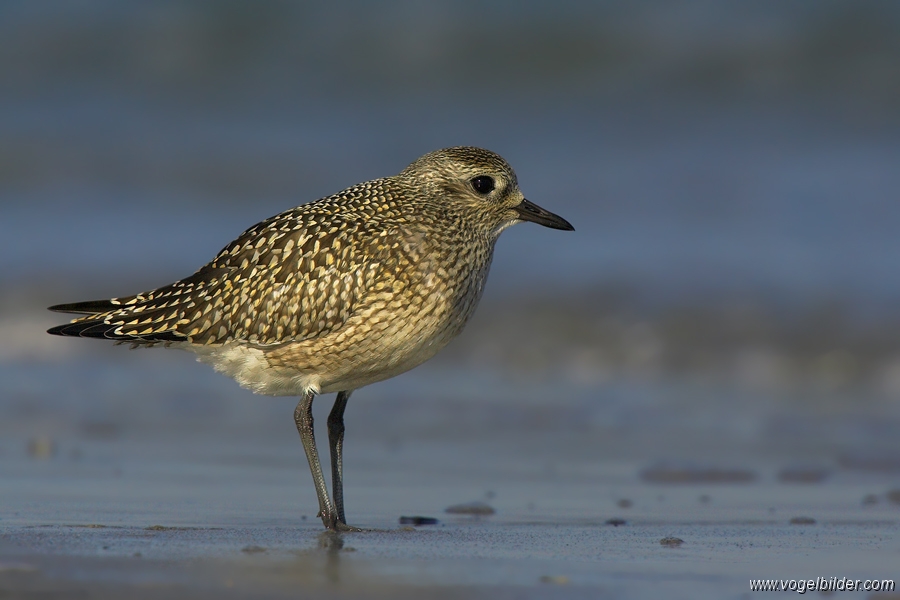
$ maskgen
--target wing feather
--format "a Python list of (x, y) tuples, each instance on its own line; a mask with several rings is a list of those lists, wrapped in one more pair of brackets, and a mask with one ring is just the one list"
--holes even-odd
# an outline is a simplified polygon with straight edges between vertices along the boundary
[(340, 214), (312, 214), (302, 206), (253, 226), (221, 251), (215, 259), (191, 276), (167, 286), (131, 297), (55, 306), (54, 310), (87, 314), (67, 324), (48, 330), (52, 334), (102, 338), (139, 343), (185, 341), (195, 344), (215, 344), (238, 341), (259, 346), (268, 346), (318, 337), (342, 326), (365, 297), (367, 290), (386, 268), (385, 238), (377, 223)]

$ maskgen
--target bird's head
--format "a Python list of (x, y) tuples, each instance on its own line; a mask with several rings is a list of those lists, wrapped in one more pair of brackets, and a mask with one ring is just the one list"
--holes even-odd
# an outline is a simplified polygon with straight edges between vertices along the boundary
[(526, 199), (519, 189), (515, 172), (505, 160), (495, 153), (480, 148), (461, 146), (434, 151), (421, 157), (408, 166), (398, 177), (413, 179), (416, 187), (425, 190), (428, 201), (436, 203), (451, 213), (475, 215), (478, 222), (482, 222), (490, 235), (495, 236), (508, 226), (523, 221), (529, 221), (551, 228), (563, 230), (574, 230), (571, 224), (561, 217), (542, 208)]

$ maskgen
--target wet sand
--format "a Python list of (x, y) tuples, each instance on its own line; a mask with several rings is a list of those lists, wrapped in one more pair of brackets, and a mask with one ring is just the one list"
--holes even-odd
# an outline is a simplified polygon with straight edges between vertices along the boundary
[[(360, 401), (361, 419), (348, 415), (347, 507), (351, 522), (373, 531), (340, 535), (324, 533), (315, 514), (316, 498), (286, 409), (284, 426), (271, 435), (211, 429), (140, 432), (132, 426), (121, 432), (58, 433), (43, 454), (36, 439), (6, 431), (2, 446), (2, 519), (0, 523), (0, 589), (7, 597), (146, 598), (379, 598), (434, 597), (547, 598), (748, 598), (750, 578), (810, 579), (818, 577), (897, 578), (900, 561), (900, 505), (891, 491), (900, 486), (900, 473), (875, 463), (808, 466), (723, 443), (718, 458), (685, 458), (684, 448), (697, 447), (676, 428), (648, 448), (640, 438), (634, 446), (601, 438), (596, 431), (566, 432), (562, 426), (501, 428), (497, 435), (427, 432), (398, 439), (389, 423), (373, 431)], [(468, 502), (482, 502), (497, 511), (488, 517), (445, 513), (447, 506)], [(398, 525), (400, 516), (437, 517), (437, 525), (414, 527)], [(667, 444), (673, 451), (665, 460), (636, 457), (641, 447), (659, 457)], [(461, 404), (490, 422), (488, 408)], [(402, 422), (402, 408), (388, 404)]]
[[(325, 534), (315, 514), (317, 501), (293, 421), (294, 400), (256, 397), (178, 351), (134, 351), (76, 340), (53, 346), (55, 354), (9, 355), (1, 362), (0, 433), (0, 597), (60, 598), (381, 598), (432, 597), (487, 598), (747, 598), (750, 579), (898, 579), (900, 559), (900, 405), (893, 396), (859, 386), (752, 389), (695, 375), (584, 380), (577, 371), (519, 372), (458, 362), (451, 353), (398, 378), (359, 391), (348, 406), (345, 449), (346, 505), (350, 523), (373, 531), (340, 535)], [(330, 396), (314, 404), (321, 445)], [(445, 509), (459, 505), (493, 509), (493, 514), (448, 513)], [(435, 525), (401, 526), (400, 517), (436, 518)]]

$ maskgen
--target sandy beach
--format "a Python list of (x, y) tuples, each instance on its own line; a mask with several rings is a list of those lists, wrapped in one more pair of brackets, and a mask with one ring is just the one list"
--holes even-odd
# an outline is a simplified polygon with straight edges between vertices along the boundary
[[(895, 454), (871, 453), (872, 443), (856, 452), (821, 454), (822, 439), (835, 424), (821, 421), (789, 436), (778, 430), (772, 437), (740, 433), (759, 409), (732, 402), (733, 417), (711, 430), (693, 428), (646, 409), (659, 401), (674, 402), (671, 386), (595, 391), (511, 385), (491, 399), (467, 395), (419, 401), (418, 391), (438, 382), (443, 390), (457, 372), (427, 367), (394, 385), (375, 386), (349, 410), (346, 455), (347, 505), (351, 523), (372, 531), (339, 535), (324, 532), (315, 514), (316, 500), (290, 415), (291, 401), (250, 397), (209, 375), (213, 388), (223, 392), (218, 412), (205, 421), (196, 407), (179, 421), (176, 402), (161, 412), (133, 401), (119, 407), (120, 421), (89, 422), (90, 406), (80, 406), (82, 423), (74, 427), (59, 424), (45, 439), (23, 436), (6, 426), (0, 448), (3, 512), (0, 521), (0, 589), (10, 597), (83, 597), (364, 598), (397, 597), (606, 598), (747, 598), (751, 579), (896, 579), (900, 553), (900, 475)], [(134, 371), (166, 366), (173, 382), (201, 368), (180, 353), (124, 353), (114, 364), (140, 380)], [(644, 416), (635, 420), (615, 404), (615, 396), (645, 398)], [(447, 514), (448, 506), (475, 502), (494, 509), (493, 515)], [(401, 516), (432, 516), (438, 524), (413, 527), (398, 524)], [(699, 391), (681, 390), (704, 410)], [(540, 400), (556, 392), (561, 400), (549, 408)], [(93, 396), (92, 407), (107, 404), (102, 394)], [(587, 424), (601, 418), (607, 426)]]
[[(800, 594), (800, 581), (900, 580), (900, 168), (900, 3), (892, 2), (358, 2), (7, 2), (0, 13), (0, 600), (228, 598), (752, 599), (751, 580), (777, 580)], [(67, 319), (46, 306), (136, 294), (187, 277), (247, 228), (284, 210), (401, 169), (423, 153), (457, 144), (488, 148), (510, 161), (526, 198), (570, 221), (576, 231), (564, 235), (526, 222), (503, 231), (480, 306), (462, 334), (421, 368), (354, 392), (346, 411), (345, 494), (348, 521), (371, 531), (340, 535), (323, 533), (312, 482), (292, 415), (297, 398), (256, 397), (182, 351), (138, 350), (44, 333)], [(321, 454), (331, 397), (314, 402)], [(897, 600), (900, 592), (853, 591), (847, 597)], [(806, 597), (844, 597), (846, 593), (803, 589)]]

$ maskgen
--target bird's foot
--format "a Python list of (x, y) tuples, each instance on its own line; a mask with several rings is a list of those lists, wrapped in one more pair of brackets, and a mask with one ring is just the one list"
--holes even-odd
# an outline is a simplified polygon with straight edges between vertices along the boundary
[(326, 529), (337, 532), (363, 532), (367, 530), (360, 528), (353, 526), (347, 524), (339, 518), (336, 512), (324, 511), (319, 513), (319, 514)]

